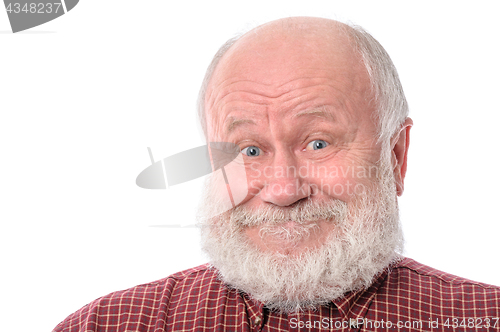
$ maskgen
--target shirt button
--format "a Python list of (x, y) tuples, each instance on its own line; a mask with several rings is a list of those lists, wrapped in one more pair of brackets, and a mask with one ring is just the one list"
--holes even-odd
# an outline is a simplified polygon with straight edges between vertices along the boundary
[(262, 321), (260, 317), (256, 317), (254, 320), (254, 325), (256, 326), (260, 325)]

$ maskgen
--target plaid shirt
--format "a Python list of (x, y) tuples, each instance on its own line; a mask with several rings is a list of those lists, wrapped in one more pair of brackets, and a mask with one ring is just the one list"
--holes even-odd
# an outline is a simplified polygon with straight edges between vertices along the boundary
[(344, 298), (332, 301), (330, 305), (321, 307), (317, 310), (290, 314), (283, 314), (268, 311), (262, 303), (253, 300), (248, 296), (226, 286), (218, 279), (216, 270), (207, 264), (181, 272), (164, 279), (107, 295), (89, 304), (70, 316), (56, 327), (54, 331), (74, 332), (93, 331), (156, 331), (328, 331), (332, 330), (357, 331), (500, 331), (500, 288), (460, 278), (428, 267), (405, 257), (398, 263), (380, 274), (371, 286), (367, 289), (347, 294)]

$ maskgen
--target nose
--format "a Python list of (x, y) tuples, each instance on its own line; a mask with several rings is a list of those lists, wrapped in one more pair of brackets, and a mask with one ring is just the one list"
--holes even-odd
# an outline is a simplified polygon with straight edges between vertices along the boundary
[(297, 159), (291, 151), (281, 151), (275, 154), (271, 164), (265, 166), (261, 173), (261, 184), (262, 188), (259, 194), (260, 198), (265, 202), (280, 206), (289, 206), (302, 199), (308, 197), (312, 194), (311, 187), (308, 182), (307, 175), (308, 169), (308, 165), (302, 165)]

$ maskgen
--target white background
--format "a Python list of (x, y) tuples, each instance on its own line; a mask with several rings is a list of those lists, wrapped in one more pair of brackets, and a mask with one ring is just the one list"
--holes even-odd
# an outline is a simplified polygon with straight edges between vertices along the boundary
[(405, 195), (399, 200), (406, 238), (406, 255), (437, 268), (475, 280), (500, 285), (498, 251), (500, 220), (498, 215), (500, 182), (498, 169), (500, 64), (499, 38), (500, 26), (496, 1), (401, 1), (185, 1), (98, 1), (82, 0), (73, 10), (58, 19), (23, 33), (12, 34), (6, 13), (0, 9), (0, 241), (1, 256), (0, 309), (1, 331), (49, 331), (61, 320), (90, 301), (110, 292), (165, 277), (171, 273), (203, 263), (207, 260), (200, 252), (197, 228), (158, 228), (150, 225), (193, 223), (201, 180), (160, 191), (140, 189), (135, 184), (136, 175), (151, 163), (146, 148), (151, 146), (156, 160), (204, 143), (196, 122), (195, 103), (199, 86), (212, 55), (224, 41), (247, 28), (280, 17), (303, 15), (347, 19), (365, 27), (386, 47), (400, 73), (414, 120)]

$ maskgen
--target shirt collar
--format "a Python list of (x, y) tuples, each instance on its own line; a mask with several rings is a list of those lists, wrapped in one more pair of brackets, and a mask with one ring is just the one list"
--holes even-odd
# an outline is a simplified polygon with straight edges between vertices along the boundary
[(344, 320), (351, 322), (351, 328), (359, 329), (367, 313), (370, 306), (376, 295), (379, 288), (387, 277), (391, 270), (401, 262), (401, 258), (395, 261), (387, 267), (375, 277), (371, 285), (367, 288), (360, 289), (360, 290), (347, 293), (344, 297), (332, 301), (333, 303), (338, 309)]
[[(393, 267), (401, 262), (399, 260), (389, 266), (377, 275), (371, 285), (367, 288), (363, 288), (359, 290), (346, 293), (344, 297), (333, 300), (332, 303), (338, 310), (343, 319), (352, 323), (351, 327), (355, 329), (360, 327), (358, 323), (364, 320), (371, 303), (375, 297), (379, 288), (382, 284)], [(263, 321), (264, 311), (264, 305), (263, 303), (252, 298), (245, 293), (241, 293), (241, 295), (245, 304), (250, 322), (259, 322)]]
[(389, 269), (385, 269), (376, 276), (372, 284), (368, 288), (364, 288), (356, 291), (349, 292), (343, 297), (332, 301), (339, 311), (341, 315), (344, 319), (350, 319), (363, 318), (366, 314), (366, 312), (369, 306), (376, 294), (378, 289), (383, 282), (387, 276)]

